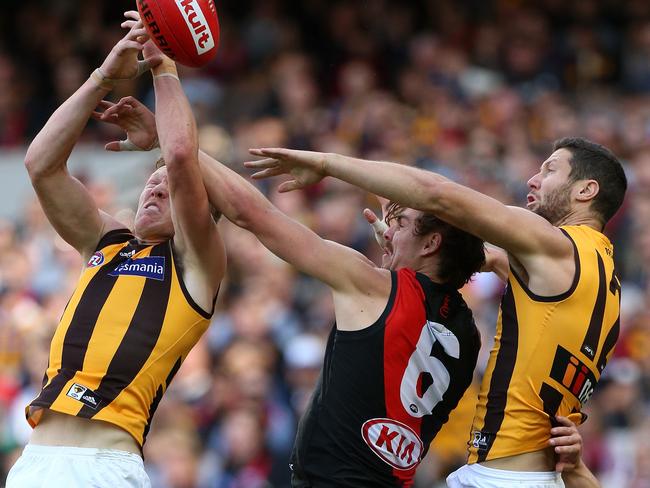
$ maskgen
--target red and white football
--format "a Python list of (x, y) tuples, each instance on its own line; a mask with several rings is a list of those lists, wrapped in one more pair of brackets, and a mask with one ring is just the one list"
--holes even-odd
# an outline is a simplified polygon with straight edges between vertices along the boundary
[(151, 38), (162, 52), (177, 62), (190, 67), (202, 67), (213, 58), (217, 52), (220, 34), (217, 11), (213, 0), (137, 0), (137, 6), (142, 20)]

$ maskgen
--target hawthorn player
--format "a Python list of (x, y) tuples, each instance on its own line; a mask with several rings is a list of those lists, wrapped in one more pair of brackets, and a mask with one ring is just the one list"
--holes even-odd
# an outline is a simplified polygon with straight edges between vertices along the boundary
[[(40, 395), (26, 408), (27, 418), (34, 428), (28, 445), (8, 475), (8, 488), (65, 487), (150, 487), (140, 452), (159, 401), (186, 356), (208, 326), (216, 294), (225, 269), (225, 255), (200, 174), (195, 122), (177, 76), (174, 64), (158, 55), (139, 62), (137, 57), (148, 37), (142, 23), (128, 20), (129, 33), (117, 43), (100, 68), (54, 113), (29, 147), (25, 160), (29, 175), (46, 215), (60, 236), (77, 249), (87, 263), (52, 339), (48, 366)], [(66, 162), (91, 114), (117, 81), (135, 76), (153, 66), (157, 111), (156, 124), (166, 166), (153, 172), (141, 194), (133, 232), (97, 207), (85, 187), (67, 172)]]

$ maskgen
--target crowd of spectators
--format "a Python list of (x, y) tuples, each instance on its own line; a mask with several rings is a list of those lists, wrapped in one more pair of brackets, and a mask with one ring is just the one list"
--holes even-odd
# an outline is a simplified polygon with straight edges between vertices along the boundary
[[(650, 191), (650, 3), (646, 0), (375, 0), (355, 1), (311, 0), (215, 0), (221, 19), (221, 44), (217, 58), (202, 70), (181, 69), (183, 84), (198, 119), (201, 147), (240, 172), (249, 147), (287, 146), (395, 161), (434, 170), (510, 204), (525, 203), (526, 182), (549, 153), (553, 139), (578, 134), (610, 147), (622, 159), (631, 185), (623, 208), (606, 229), (616, 248), (617, 272), (623, 283), (621, 333), (615, 353), (585, 411), (590, 416), (582, 428), (586, 462), (606, 487), (635, 488), (650, 487)], [(289, 486), (288, 458), (298, 419), (306, 405), (321, 364), (325, 338), (334, 321), (329, 291), (268, 253), (251, 234), (223, 222), (229, 267), (210, 330), (189, 356), (158, 409), (144, 452), (154, 488), (253, 488)], [(134, 8), (134, 1), (6, 0), (0, 4), (0, 166), (3, 148), (25, 147), (59, 103), (79, 87), (121, 36), (121, 11)], [(16, 218), (0, 222), (0, 483), (30, 435), (22, 410), (41, 385), (50, 338), (82, 267), (79, 255), (54, 234), (33, 195)], [(259, 185), (277, 206), (324, 237), (356, 248), (377, 261), (378, 251), (360, 211), (376, 204), (370, 196), (341, 183), (326, 181), (309, 191), (277, 194), (274, 181)], [(477, 386), (492, 340), (502, 285), (495, 276), (481, 274), (463, 290), (482, 332), (483, 348), (475, 382), (419, 469), (417, 487), (433, 487), (463, 460)], [(120, 189), (105, 182), (87, 180), (100, 206), (128, 221), (131, 214), (115, 202)], [(100, 145), (121, 135), (111, 127), (91, 123), (83, 135), (83, 142)], [(112, 96), (136, 95), (151, 104), (150, 78), (120, 86)]]

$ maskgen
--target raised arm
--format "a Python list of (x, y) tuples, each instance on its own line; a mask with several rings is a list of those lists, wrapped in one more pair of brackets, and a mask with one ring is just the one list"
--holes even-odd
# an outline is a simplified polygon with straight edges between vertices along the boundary
[(373, 263), (360, 253), (337, 243), (323, 239), (304, 225), (292, 219), (278, 209), (251, 184), (235, 172), (201, 152), (200, 157), (204, 180), (211, 202), (222, 211), (223, 215), (235, 224), (252, 232), (272, 252), (305, 273), (320, 279), (336, 291), (353, 293), (362, 291), (371, 294), (378, 291), (382, 294), (386, 292), (385, 282), (376, 289), (374, 278), (381, 276), (383, 272), (375, 267)]
[(48, 219), (62, 238), (74, 247), (85, 257), (89, 257), (103, 234), (110, 230), (124, 226), (105, 213), (99, 210), (86, 188), (68, 172), (67, 161), (87, 122), (96, 106), (118, 80), (135, 77), (150, 66), (159, 62), (159, 58), (154, 57), (147, 63), (139, 63), (137, 57), (147, 33), (141, 24), (133, 24), (126, 36), (118, 42), (99, 69), (67, 100), (53, 114), (28, 148), (25, 163), (33, 186)]
[[(211, 215), (207, 194), (204, 186), (198, 159), (198, 140), (195, 120), (191, 108), (179, 81), (175, 64), (168, 58), (164, 58), (161, 64), (153, 69), (156, 106), (155, 119), (160, 146), (167, 170), (167, 175), (174, 227), (174, 246), (182, 257), (185, 283), (191, 296), (205, 310), (211, 310), (214, 295), (225, 272), (225, 251), (214, 221)], [(149, 42), (144, 55), (148, 57), (155, 47)]]
[(524, 263), (532, 256), (543, 256), (572, 258), (572, 246), (560, 231), (540, 216), (521, 208), (507, 206), (496, 200), (475, 190), (453, 182), (439, 174), (390, 162), (369, 161), (330, 153), (320, 153), (282, 149), (253, 149), (251, 153), (266, 159), (244, 163), (248, 167), (261, 170), (253, 176), (259, 178), (291, 173), (294, 179), (281, 184), (280, 191), (289, 191), (312, 184), (326, 176), (332, 176), (411, 208), (433, 213), (445, 221), (508, 251)]
[[(199, 156), (203, 179), (211, 202), (226, 218), (255, 234), (268, 249), (301, 271), (317, 278), (329, 285), (333, 290), (338, 329), (357, 330), (373, 323), (384, 309), (391, 286), (390, 272), (377, 269), (372, 262), (359, 253), (349, 248), (321, 238), (308, 228), (290, 218), (275, 207), (252, 185), (239, 175), (200, 151)], [(118, 125), (127, 132), (127, 141), (111, 141), (105, 148), (112, 151), (135, 150), (152, 147), (157, 139), (153, 114), (133, 97), (125, 97), (116, 104), (103, 102), (104, 113), (94, 113), (96, 119)]]
[[(279, 210), (250, 183), (236, 173), (202, 152), (199, 152), (202, 175), (211, 203), (231, 221), (255, 234), (268, 249), (303, 272), (320, 279), (335, 290), (346, 291), (351, 289), (370, 295), (373, 291), (370, 287), (374, 277), (384, 276), (386, 272), (376, 269), (370, 261), (358, 252), (344, 246), (323, 239), (308, 228), (290, 218)], [(105, 122), (117, 124), (127, 132), (127, 142), (111, 141), (105, 148), (116, 151), (133, 149), (133, 145), (142, 148), (151, 147), (156, 141), (154, 115), (134, 97), (125, 97), (116, 104), (107, 101), (103, 104), (106, 109), (103, 113), (95, 113), (96, 118)], [(384, 285), (380, 285), (381, 291), (386, 291)]]

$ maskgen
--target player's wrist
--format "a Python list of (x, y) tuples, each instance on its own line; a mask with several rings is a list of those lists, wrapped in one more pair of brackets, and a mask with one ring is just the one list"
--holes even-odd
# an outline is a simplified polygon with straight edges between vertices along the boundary
[(166, 76), (170, 77), (174, 77), (178, 80), (178, 73), (176, 65), (174, 62), (166, 58), (161, 64), (153, 68), (152, 69), (152, 74), (154, 78)]
[(95, 85), (101, 89), (109, 91), (113, 90), (115, 86), (115, 80), (108, 78), (104, 72), (101, 67), (96, 69), (91, 73), (90, 78)]

